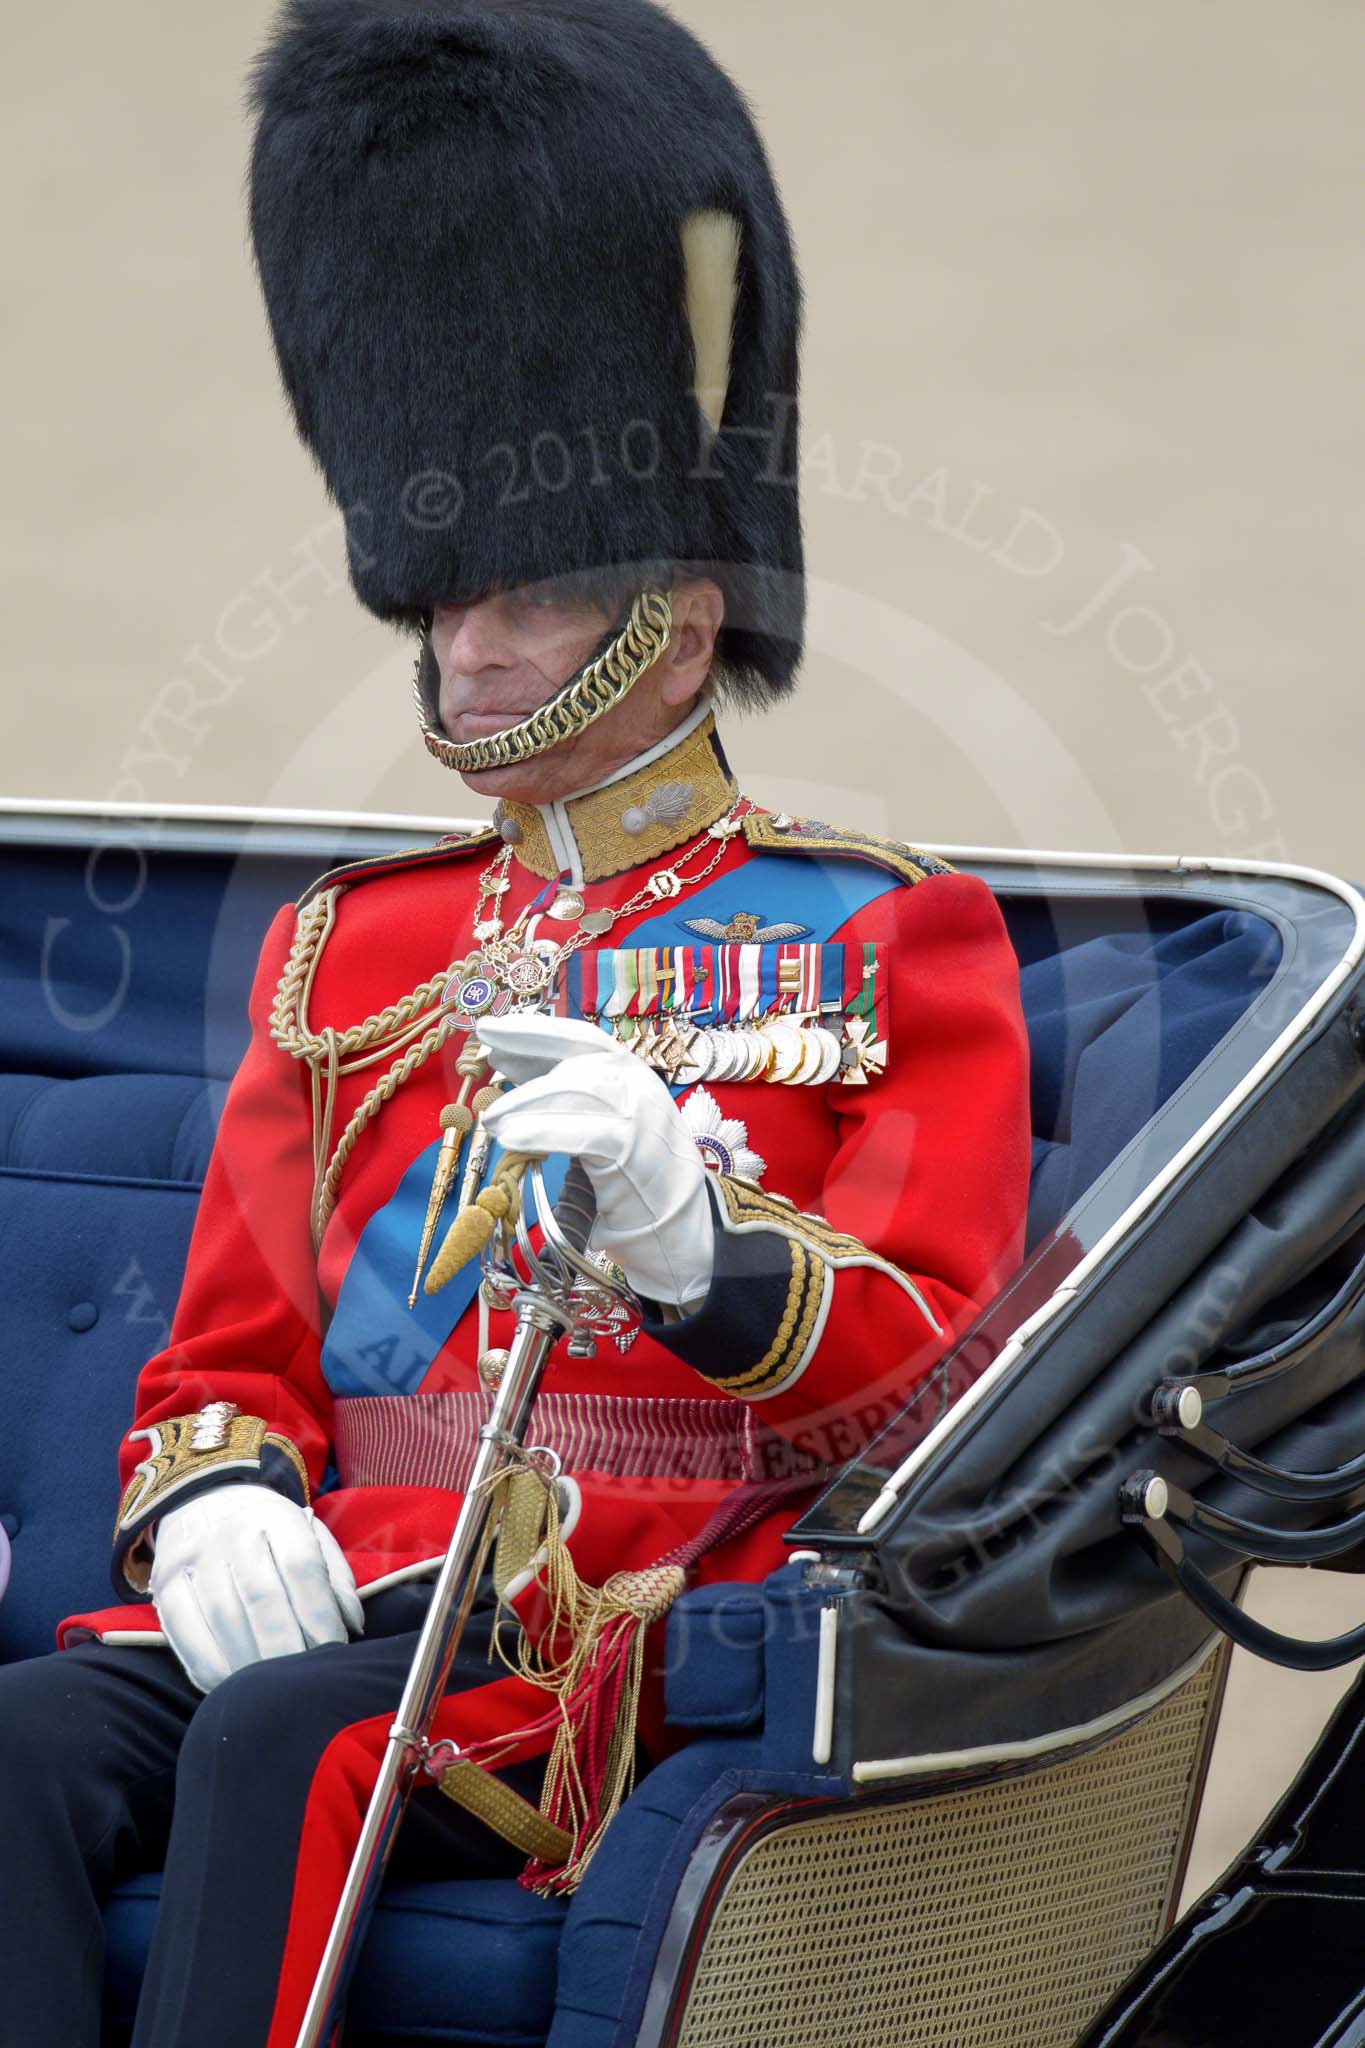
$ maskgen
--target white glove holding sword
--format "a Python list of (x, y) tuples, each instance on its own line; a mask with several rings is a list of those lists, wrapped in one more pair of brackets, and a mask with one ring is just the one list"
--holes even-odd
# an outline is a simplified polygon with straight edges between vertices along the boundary
[(478, 1019), (477, 1033), (495, 1069), (513, 1086), (483, 1114), (484, 1125), (505, 1151), (578, 1157), (592, 1184), (598, 1209), (590, 1243), (618, 1262), (635, 1292), (652, 1301), (686, 1309), (699, 1305), (710, 1287), (714, 1262), (714, 1229), (703, 1161), (661, 1077), (595, 1025), (536, 1012)]

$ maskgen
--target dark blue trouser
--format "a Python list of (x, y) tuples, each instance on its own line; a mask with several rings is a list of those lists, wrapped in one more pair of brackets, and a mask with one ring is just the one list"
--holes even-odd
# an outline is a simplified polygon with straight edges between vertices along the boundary
[[(98, 2048), (103, 1967), (102, 1902), (121, 1879), (165, 1865), (162, 1895), (132, 2048), (259, 2048), (268, 2030), (294, 1883), (296, 1850), (313, 1772), (327, 1743), (347, 1725), (396, 1709), (431, 1589), (424, 1583), (391, 1588), (366, 1601), (366, 1637), (248, 1667), (205, 1696), (193, 1689), (170, 1650), (90, 1645), (0, 1668), (0, 2048)], [(409, 1878), (515, 1875), (525, 1858), (430, 1787), (414, 1796), (390, 1868)], [(471, 1616), (448, 1689), (463, 1690), (503, 1675), (487, 1658), (491, 1608), (484, 1602)], [(500, 1773), (528, 1798), (539, 1799), (543, 1761)]]

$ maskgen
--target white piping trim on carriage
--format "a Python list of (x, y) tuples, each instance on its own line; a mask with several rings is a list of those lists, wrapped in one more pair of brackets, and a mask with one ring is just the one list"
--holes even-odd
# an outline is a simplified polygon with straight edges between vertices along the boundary
[(957, 1771), (1012, 1761), (1026, 1761), (1103, 1737), (1144, 1716), (1166, 1700), (1199, 1671), (1220, 1643), (1217, 1631), (1175, 1673), (1140, 1696), (1088, 1722), (1019, 1741), (948, 1752), (930, 1753), (852, 1763), (850, 1775), (856, 1784)]
[(832, 1752), (835, 1700), (835, 1676), (838, 1641), (838, 1611), (836, 1603), (829, 1603), (822, 1607), (819, 1618), (817, 1679), (812, 1751), (812, 1762), (826, 1766), (830, 1761)]
[(440, 835), (448, 832), (485, 829), (490, 820), (284, 807), (142, 803), (125, 800), (0, 798), (0, 816), (77, 817), (186, 822), (316, 826), (397, 830)]
[(871, 1533), (897, 1503), (908, 1482), (1015, 1365), (1030, 1340), (1073, 1299), (1114, 1247), (1204, 1148), (1309, 1027), (1365, 955), (1365, 896), (1350, 884), (1324, 871), (1290, 863), (1233, 860), (1224, 857), (1088, 855), (940, 846), (923, 848), (946, 858), (988, 859), (1010, 864), (1100, 866), (1135, 870), (1260, 876), (1304, 881), (1336, 895), (1352, 910), (1356, 929), (1343, 957), (1276, 1038), (1214, 1111), (1143, 1189), (1088, 1252), (1051, 1296), (1011, 1334), (1000, 1354), (898, 1466), (856, 1524), (859, 1536)]

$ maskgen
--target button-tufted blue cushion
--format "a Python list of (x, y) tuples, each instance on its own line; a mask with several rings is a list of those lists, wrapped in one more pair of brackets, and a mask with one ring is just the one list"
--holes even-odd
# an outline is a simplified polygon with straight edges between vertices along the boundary
[(166, 1340), (218, 1108), (246, 1038), (245, 1001), (261, 938), (278, 904), (298, 894), (320, 865), (317, 855), (242, 857), (160, 848), (154, 827), (143, 829), (140, 844), (117, 845), (120, 828), (89, 823), (90, 845), (0, 846), (0, 1245), (4, 1248), (3, 1378), (0, 1382), (0, 1513), (13, 1540), (12, 1580), (0, 1610), (0, 1658), (45, 1652), (63, 1614), (111, 1604), (110, 1537), (117, 1500), (116, 1446), (130, 1423), (136, 1371)]
[(223, 1088), (189, 1076), (114, 1074), (65, 1079), (14, 1073), (0, 1075), (0, 1171), (100, 1184), (113, 1180), (132, 1181), (150, 1188), (199, 1188), (206, 1168)]
[(3, 1426), (0, 1430), (0, 1509), (13, 1524), (15, 1571), (0, 1610), (0, 1657), (30, 1655), (52, 1648), (54, 1624), (66, 1613), (113, 1603), (107, 1563), (117, 1490), (114, 1450), (130, 1422), (135, 1371), (166, 1339), (211, 1138), (211, 1108), (205, 1083), (178, 1076), (98, 1076), (66, 1081), (5, 1074), (0, 1077), (0, 1242), (5, 1246)]

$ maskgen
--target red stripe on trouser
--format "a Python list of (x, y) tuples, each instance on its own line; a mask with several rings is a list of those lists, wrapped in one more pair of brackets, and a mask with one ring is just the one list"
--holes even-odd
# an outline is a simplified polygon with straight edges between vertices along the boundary
[[(287, 1933), (266, 2048), (294, 2048), (367, 1809), (394, 1716), (387, 1714), (352, 1724), (338, 1733), (325, 1748), (313, 1775), (301, 1829)], [(544, 1716), (545, 1695), (510, 1675), (441, 1701), (433, 1728), (433, 1738), (449, 1738), (465, 1746), (488, 1739)], [(551, 1731), (511, 1748), (497, 1759), (500, 1765), (531, 1759), (549, 1750)]]

